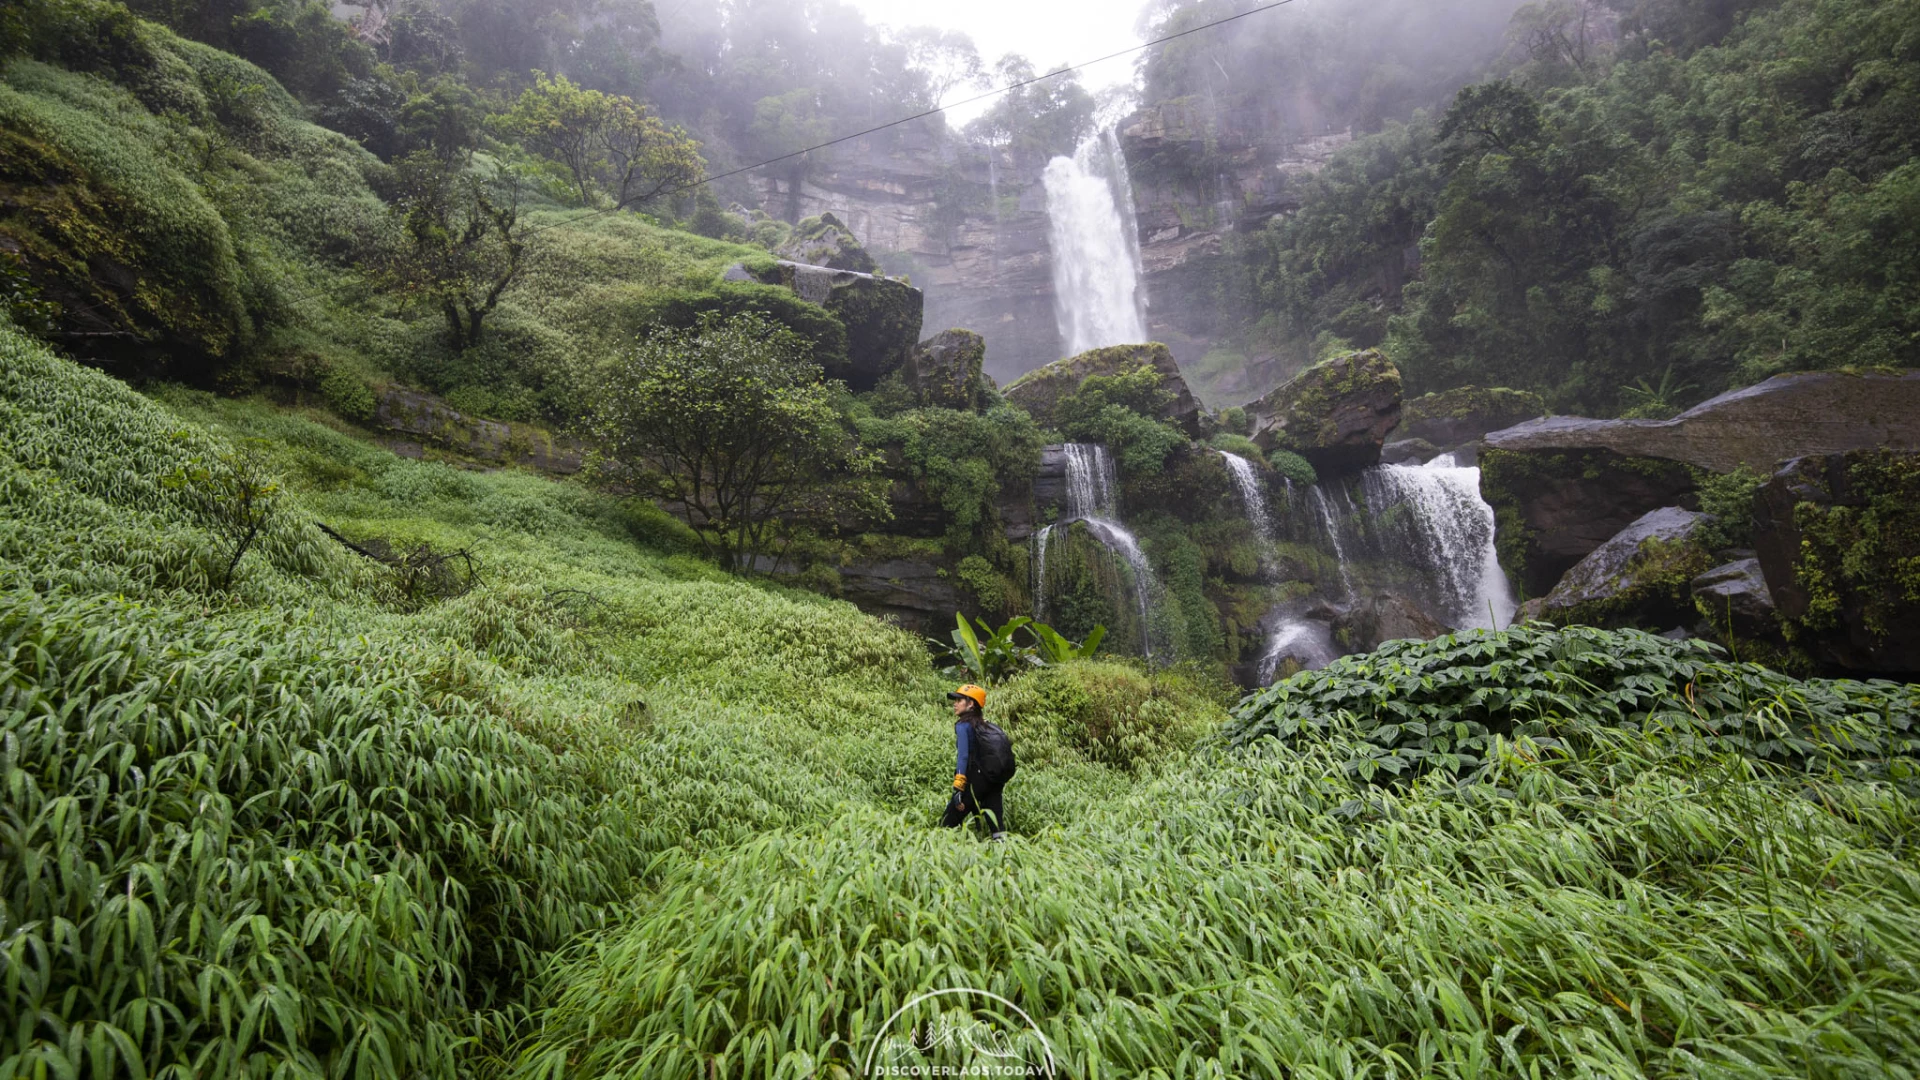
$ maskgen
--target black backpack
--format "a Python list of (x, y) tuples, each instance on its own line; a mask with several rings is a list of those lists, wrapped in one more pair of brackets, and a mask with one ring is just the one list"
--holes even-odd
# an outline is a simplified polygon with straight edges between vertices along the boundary
[(1009, 737), (1001, 728), (981, 717), (975, 717), (970, 724), (972, 734), (969, 755), (969, 786), (990, 787), (1006, 783), (1014, 774), (1016, 765)]

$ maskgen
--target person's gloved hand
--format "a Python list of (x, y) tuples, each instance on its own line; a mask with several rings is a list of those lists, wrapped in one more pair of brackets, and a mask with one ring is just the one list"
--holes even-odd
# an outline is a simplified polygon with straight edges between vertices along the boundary
[(953, 788), (957, 791), (964, 790), (967, 782), (965, 774), (956, 773), (953, 783)]

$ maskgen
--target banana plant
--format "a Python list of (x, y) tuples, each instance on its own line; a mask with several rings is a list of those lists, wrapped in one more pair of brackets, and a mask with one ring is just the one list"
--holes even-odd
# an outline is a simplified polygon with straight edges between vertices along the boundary
[[(996, 629), (981, 619), (976, 628), (964, 614), (958, 614), (950, 643), (934, 638), (928, 638), (945, 673), (954, 678), (964, 678), (988, 687), (1003, 682), (1026, 668), (1061, 663), (1074, 659), (1092, 657), (1105, 635), (1105, 627), (1096, 627), (1083, 644), (1076, 644), (1069, 641), (1052, 628), (1023, 616), (1014, 618)], [(1033, 640), (1032, 644), (1022, 643), (1017, 636), (1024, 629)]]

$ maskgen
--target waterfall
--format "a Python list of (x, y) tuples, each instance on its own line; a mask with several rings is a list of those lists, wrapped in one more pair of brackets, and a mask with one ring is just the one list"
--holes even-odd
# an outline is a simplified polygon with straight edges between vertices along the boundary
[(1342, 526), (1335, 517), (1330, 501), (1321, 485), (1317, 484), (1310, 489), (1316, 506), (1321, 515), (1328, 536), (1332, 545), (1343, 586), (1345, 599), (1352, 600), (1355, 594), (1349, 560), (1342, 537)]
[(1144, 343), (1148, 338), (1139, 283), (1141, 275), (1139, 239), (1129, 174), (1117, 137), (1108, 129), (1085, 141), (1073, 157), (1054, 157), (1044, 172), (1050, 228), (1056, 316), (1068, 356), (1109, 345)]
[(1238, 490), (1257, 538), (1262, 541), (1270, 541), (1274, 535), (1273, 524), (1266, 498), (1258, 473), (1252, 463), (1243, 457), (1223, 451), (1219, 451), (1227, 464), (1235, 485)]
[(1330, 630), (1326, 624), (1311, 620), (1287, 618), (1281, 620), (1270, 635), (1258, 669), (1258, 677), (1261, 685), (1270, 685), (1278, 674), (1280, 665), (1289, 655), (1300, 660), (1309, 668), (1318, 668), (1332, 662), (1339, 654), (1332, 641)]
[(1415, 547), (1410, 553), (1426, 572), (1441, 620), (1459, 628), (1497, 629), (1510, 623), (1517, 606), (1498, 560), (1495, 542), (1495, 515), (1480, 493), (1478, 467), (1454, 467), (1449, 460), (1422, 466), (1388, 466), (1368, 471), (1363, 480), (1370, 506), (1405, 506), (1411, 511), (1405, 524)]
[(1155, 583), (1151, 567), (1134, 534), (1118, 522), (1117, 475), (1111, 458), (1104, 445), (1075, 443), (1064, 446), (1066, 462), (1066, 514), (1057, 525), (1048, 525), (1036, 534), (1035, 572), (1035, 603), (1036, 619), (1044, 615), (1046, 551), (1055, 528), (1078, 521), (1109, 550), (1121, 556), (1132, 572), (1142, 626), (1143, 652), (1150, 661), (1153, 657), (1150, 612)]

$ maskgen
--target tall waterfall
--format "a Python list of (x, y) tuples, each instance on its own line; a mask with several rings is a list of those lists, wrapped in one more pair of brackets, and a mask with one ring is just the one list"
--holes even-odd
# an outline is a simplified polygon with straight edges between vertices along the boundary
[(1153, 657), (1150, 611), (1155, 582), (1151, 567), (1134, 534), (1118, 522), (1117, 476), (1110, 454), (1102, 444), (1065, 444), (1066, 472), (1066, 515), (1059, 523), (1042, 528), (1035, 537), (1035, 618), (1045, 619), (1046, 555), (1054, 529), (1079, 522), (1110, 550), (1121, 556), (1131, 570), (1142, 624), (1143, 652), (1150, 661)]
[(1073, 157), (1054, 157), (1043, 174), (1048, 208), (1057, 323), (1068, 356), (1109, 345), (1142, 343), (1148, 339), (1140, 287), (1140, 249), (1130, 178), (1116, 135), (1108, 129), (1083, 142)]

